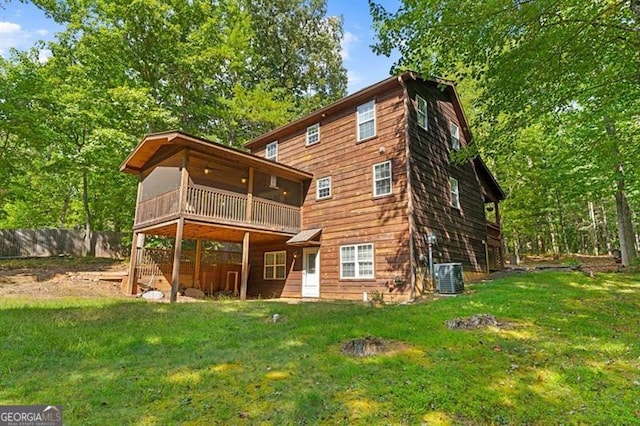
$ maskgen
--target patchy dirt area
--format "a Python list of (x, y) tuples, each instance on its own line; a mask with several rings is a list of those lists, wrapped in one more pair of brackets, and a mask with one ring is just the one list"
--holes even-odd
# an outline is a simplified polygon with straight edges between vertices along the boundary
[(624, 271), (620, 264), (616, 263), (612, 256), (596, 256), (577, 255), (569, 257), (563, 257), (555, 260), (553, 257), (537, 256), (527, 256), (516, 265), (507, 264), (504, 270), (495, 272), (490, 275), (490, 279), (496, 279), (516, 273), (538, 272), (551, 270), (568, 272), (577, 271), (590, 275), (598, 273), (603, 273)]
[[(41, 259), (4, 260), (0, 262), (0, 298), (15, 298), (48, 299), (71, 297), (85, 297), (89, 298), (104, 297), (112, 298), (125, 297), (120, 291), (120, 277), (126, 273), (126, 266), (124, 262), (107, 259), (77, 259), (63, 258), (57, 259), (47, 258)], [(110, 278), (106, 280), (99, 279), (104, 276)]]

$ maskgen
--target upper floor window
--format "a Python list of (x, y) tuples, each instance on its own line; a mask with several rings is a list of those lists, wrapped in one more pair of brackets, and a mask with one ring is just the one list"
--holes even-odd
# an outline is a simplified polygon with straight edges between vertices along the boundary
[(452, 149), (458, 151), (460, 148), (459, 129), (457, 125), (452, 122), (450, 127), (451, 137), (451, 145)]
[(329, 198), (331, 195), (331, 177), (326, 177), (317, 180), (317, 194), (316, 198), (318, 199)]
[(386, 161), (386, 162), (373, 165), (373, 184), (374, 196), (379, 196), (388, 195), (392, 193), (392, 180), (391, 161)]
[(308, 127), (307, 126), (306, 139), (306, 145), (311, 145), (316, 143), (320, 141), (320, 125), (317, 123), (313, 125)]
[(428, 121), (427, 102), (421, 97), (418, 95), (416, 96), (417, 102), (417, 121), (418, 125), (424, 129), (428, 129)]
[(357, 245), (340, 246), (340, 278), (374, 278), (374, 253), (373, 244), (361, 244)]
[(459, 186), (458, 180), (454, 178), (450, 177), (450, 190), (451, 206), (455, 208), (460, 208)]
[(277, 161), (278, 153), (278, 143), (279, 142), (275, 141), (266, 145), (265, 152), (265, 158), (269, 160)]
[(375, 101), (372, 100), (357, 107), (357, 140), (361, 141), (376, 135), (375, 114)]
[(284, 279), (286, 270), (286, 251), (278, 251), (274, 252), (264, 252), (264, 279), (269, 280)]

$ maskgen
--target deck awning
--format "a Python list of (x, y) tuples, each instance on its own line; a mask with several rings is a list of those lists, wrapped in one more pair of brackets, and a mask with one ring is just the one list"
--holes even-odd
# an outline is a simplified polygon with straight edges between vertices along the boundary
[(320, 245), (318, 238), (322, 232), (322, 228), (304, 230), (300, 232), (287, 241), (287, 245), (300, 246), (316, 246)]

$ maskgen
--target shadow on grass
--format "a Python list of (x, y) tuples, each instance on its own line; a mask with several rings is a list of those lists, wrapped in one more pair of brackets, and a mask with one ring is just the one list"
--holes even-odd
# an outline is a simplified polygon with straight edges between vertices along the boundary
[[(539, 423), (632, 423), (638, 420), (638, 358), (637, 332), (640, 283), (636, 277), (612, 274), (593, 279), (580, 274), (541, 273), (514, 277), (472, 287), (472, 295), (409, 306), (389, 306), (379, 309), (358, 305), (316, 303), (291, 305), (268, 302), (216, 302), (168, 305), (129, 301), (59, 301), (28, 303), (4, 301), (0, 304), (1, 404), (62, 404), (68, 424), (269, 423), (273, 424), (362, 423), (417, 423), (428, 421), (506, 424)], [(339, 351), (340, 344), (348, 339), (370, 335), (406, 343), (404, 349), (382, 357), (359, 359), (344, 357)], [(518, 324), (514, 329), (448, 330), (443, 323), (449, 318), (489, 313)], [(277, 312), (282, 320), (274, 324), (270, 319)]]

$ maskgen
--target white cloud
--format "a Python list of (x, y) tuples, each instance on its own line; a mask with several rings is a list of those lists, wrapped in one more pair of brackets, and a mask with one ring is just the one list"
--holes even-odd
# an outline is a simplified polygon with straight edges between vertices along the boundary
[(47, 36), (49, 33), (49, 31), (45, 29), (38, 29), (37, 31), (36, 29), (36, 34), (40, 36)]
[(361, 88), (362, 85), (365, 80), (364, 76), (361, 75), (357, 72), (351, 69), (347, 70), (347, 80), (348, 78), (347, 87), (348, 93), (352, 93)]
[(38, 61), (42, 64), (46, 63), (48, 60), (52, 55), (52, 51), (48, 49), (41, 49), (39, 52), (38, 57)]
[(4, 36), (9, 35), (9, 36), (18, 34), (22, 31), (22, 27), (18, 24), (12, 22), (4, 21), (0, 21), (0, 33)]
[(348, 31), (345, 31), (343, 37), (341, 41), (341, 51), (340, 53), (343, 61), (350, 59), (350, 50), (354, 45), (358, 43), (359, 39), (356, 35)]

